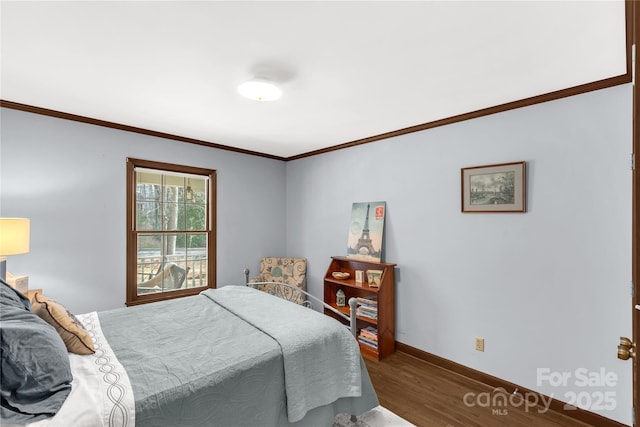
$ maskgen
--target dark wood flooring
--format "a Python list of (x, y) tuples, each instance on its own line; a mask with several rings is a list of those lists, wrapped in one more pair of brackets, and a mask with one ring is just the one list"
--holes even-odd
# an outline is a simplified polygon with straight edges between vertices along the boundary
[(381, 405), (419, 427), (490, 427), (495, 426), (516, 427), (521, 426), (584, 427), (589, 425), (553, 411), (544, 411), (543, 407), (525, 409), (524, 405), (504, 405), (498, 400), (493, 407), (482, 398), (476, 399), (482, 392), (484, 397), (494, 396), (493, 388), (487, 385), (442, 368), (402, 352), (396, 352), (379, 362), (366, 361), (367, 368)]

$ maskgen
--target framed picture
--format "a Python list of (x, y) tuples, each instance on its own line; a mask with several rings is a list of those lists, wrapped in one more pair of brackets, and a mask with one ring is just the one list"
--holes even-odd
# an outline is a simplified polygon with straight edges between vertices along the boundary
[(352, 212), (347, 247), (347, 258), (351, 258), (359, 260), (368, 261), (380, 262), (382, 257), (382, 247), (386, 202), (382, 201), (375, 202), (355, 202), (352, 206)]
[(473, 212), (526, 212), (526, 166), (525, 162), (508, 163), (462, 168), (461, 172), (462, 190), (462, 212), (468, 213)]
[(367, 275), (367, 279), (369, 287), (375, 288), (379, 288), (381, 283), (381, 277), (383, 273), (383, 270), (375, 270), (369, 269), (371, 270), (366, 270)]

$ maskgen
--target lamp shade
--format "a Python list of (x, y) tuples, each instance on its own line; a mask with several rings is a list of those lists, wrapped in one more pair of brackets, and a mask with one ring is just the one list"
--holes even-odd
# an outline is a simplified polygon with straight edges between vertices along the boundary
[(30, 246), (30, 220), (25, 218), (0, 218), (0, 256), (14, 255), (28, 253)]

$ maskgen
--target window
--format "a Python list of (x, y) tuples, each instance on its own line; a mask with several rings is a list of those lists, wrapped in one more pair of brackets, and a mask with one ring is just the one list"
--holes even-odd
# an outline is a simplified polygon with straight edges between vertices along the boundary
[(213, 170), (128, 158), (127, 166), (127, 306), (196, 294), (209, 287), (215, 288), (215, 200), (216, 172)]

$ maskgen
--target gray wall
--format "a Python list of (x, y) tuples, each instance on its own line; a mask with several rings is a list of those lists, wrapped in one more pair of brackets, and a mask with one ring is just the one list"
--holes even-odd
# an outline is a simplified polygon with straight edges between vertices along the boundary
[(126, 197), (126, 158), (130, 157), (209, 168), (217, 170), (217, 286), (242, 282), (244, 266), (257, 273), (260, 259), (264, 254), (285, 255), (285, 162), (246, 155), (33, 114), (2, 108), (1, 113), (2, 124), (0, 148), (0, 215), (31, 218), (31, 246), (29, 254), (8, 257), (7, 268), (11, 273), (29, 275), (30, 288), (43, 288), (46, 293), (78, 313), (122, 307), (125, 301)]
[[(572, 392), (587, 394), (595, 402), (601, 392), (614, 393), (616, 409), (592, 411), (631, 424), (631, 363), (616, 360), (617, 337), (631, 333), (631, 173), (628, 160), (631, 149), (631, 85), (625, 85), (490, 116), (287, 163), (287, 251), (309, 258), (309, 289), (315, 294), (322, 295), (322, 278), (332, 255), (345, 255), (351, 206), (354, 201), (387, 201), (384, 260), (397, 263), (396, 320), (398, 341), (568, 402)], [(464, 167), (526, 160), (528, 168), (528, 212), (524, 214), (461, 214), (460, 209), (460, 169)], [(581, 387), (575, 371), (580, 367), (596, 373), (602, 369), (617, 376), (616, 387)], [(547, 380), (538, 385), (537, 368), (572, 373), (566, 388), (549, 386)], [(474, 350), (474, 337), (485, 337), (485, 353)]]
[[(309, 290), (321, 297), (323, 277), (331, 256), (345, 254), (352, 201), (387, 201), (384, 259), (398, 264), (396, 302), (398, 341), (568, 402), (572, 391), (598, 399), (597, 393), (614, 393), (615, 409), (592, 411), (631, 425), (631, 364), (615, 359), (618, 336), (631, 334), (629, 282), (631, 278), (631, 175), (628, 164), (631, 147), (631, 85), (625, 85), (286, 163), (9, 110), (1, 109), (0, 215), (32, 218), (32, 252), (8, 259), (9, 272), (29, 275), (31, 287), (40, 287), (78, 313), (122, 306), (125, 296), (125, 157), (134, 157), (206, 167), (218, 170), (218, 285), (238, 282), (246, 265), (256, 272), (261, 255), (306, 256), (309, 261)], [(522, 160), (528, 162), (528, 212), (524, 214), (460, 214), (460, 171), (462, 167)], [(592, 373), (602, 369), (618, 378), (614, 387), (589, 387), (576, 385), (575, 371), (581, 367)], [(567, 388), (537, 382), (537, 370), (547, 368), (552, 372), (570, 372)], [(476, 335), (486, 338), (484, 354), (473, 350)]]

